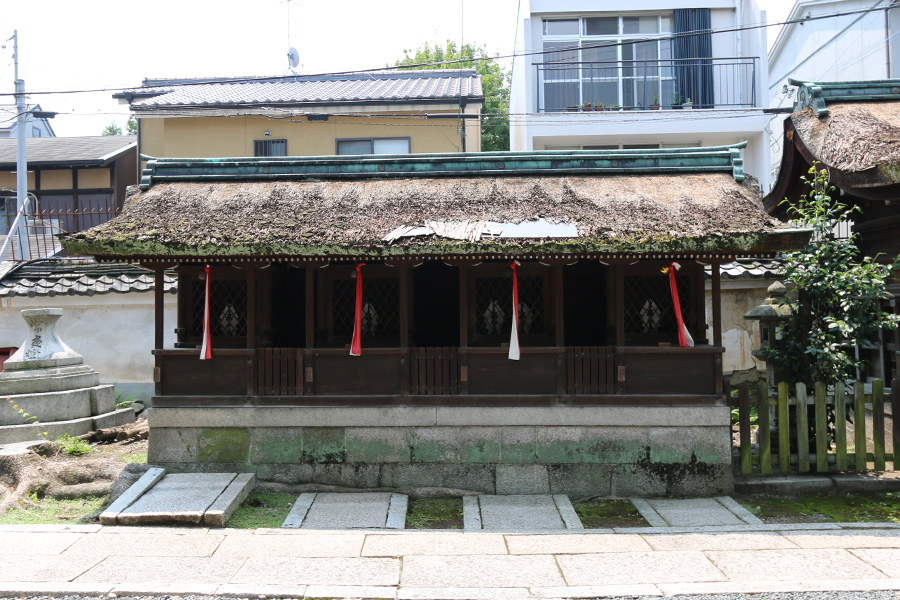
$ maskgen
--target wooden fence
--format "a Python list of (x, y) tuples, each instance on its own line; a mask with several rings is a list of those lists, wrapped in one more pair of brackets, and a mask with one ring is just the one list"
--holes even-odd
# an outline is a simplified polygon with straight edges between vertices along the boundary
[[(740, 456), (740, 473), (771, 475), (777, 467), (777, 474), (838, 471), (886, 471), (889, 460), (894, 470), (900, 470), (900, 457), (894, 459), (900, 446), (900, 418), (893, 417), (900, 414), (900, 381), (894, 380), (891, 387), (891, 423), (892, 453), (885, 452), (885, 398), (883, 380), (873, 380), (869, 394), (861, 381), (850, 387), (840, 382), (830, 389), (818, 382), (811, 391), (803, 384), (797, 384), (792, 391), (787, 383), (780, 383), (774, 396), (763, 381), (752, 389), (746, 382), (737, 387), (737, 397), (726, 383), (726, 395), (738, 412), (737, 450)], [(752, 405), (757, 411), (756, 444), (753, 443)], [(867, 451), (867, 441), (872, 438), (872, 452)], [(775, 424), (771, 421), (770, 407), (774, 408)], [(867, 433), (867, 420), (871, 420), (871, 430)], [(751, 403), (751, 391), (756, 393)]]

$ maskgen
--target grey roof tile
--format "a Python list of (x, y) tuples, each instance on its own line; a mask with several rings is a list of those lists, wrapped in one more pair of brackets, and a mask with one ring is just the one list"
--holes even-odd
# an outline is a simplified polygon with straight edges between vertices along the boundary
[[(783, 265), (781, 261), (776, 259), (768, 260), (744, 259), (739, 259), (733, 262), (721, 265), (721, 275), (722, 279), (759, 279), (770, 280), (781, 279), (784, 277), (783, 270)], [(710, 278), (710, 268), (706, 267), (706, 279)]]
[[(134, 265), (119, 263), (109, 263), (99, 264), (90, 259), (77, 258), (43, 259), (21, 263), (9, 271), (0, 280), (0, 297), (26, 296), (30, 297), (66, 295), (80, 295), (91, 296), (95, 294), (145, 292), (155, 289), (155, 278), (142, 269)], [(166, 293), (174, 293), (177, 289), (177, 277), (174, 273), (166, 272), (164, 277)]]
[[(105, 164), (133, 148), (136, 152), (136, 136), (86, 136), (82, 137), (62, 137), (28, 138), (26, 142), (26, 150), (29, 166), (40, 166), (47, 163)], [(0, 143), (0, 167), (7, 168), (16, 166), (16, 138), (1, 138)]]
[[(325, 76), (300, 76), (267, 80), (237, 81), (172, 81), (172, 85), (156, 85), (150, 88), (130, 90), (116, 96), (135, 94), (131, 106), (138, 110), (162, 107), (195, 107), (233, 105), (257, 105), (261, 106), (366, 102), (425, 101), (457, 99), (462, 95), (471, 99), (483, 99), (481, 80), (472, 68), (456, 70), (429, 70), (385, 71)], [(144, 97), (150, 91), (158, 91), (158, 95)]]

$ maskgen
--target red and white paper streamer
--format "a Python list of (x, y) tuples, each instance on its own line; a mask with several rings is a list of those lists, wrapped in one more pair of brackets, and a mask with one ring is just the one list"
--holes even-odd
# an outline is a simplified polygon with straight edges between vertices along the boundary
[(515, 261), (509, 266), (512, 270), (512, 284), (513, 282), (512, 299), (513, 308), (512, 317), (512, 324), (508, 358), (511, 360), (520, 360), (520, 351), (518, 335), (519, 307), (517, 272), (516, 268), (518, 263)]
[(679, 296), (676, 284), (675, 271), (681, 268), (679, 263), (673, 261), (669, 266), (669, 273), (670, 285), (673, 302), (678, 328), (679, 347), (694, 347), (694, 342), (684, 323), (681, 309)]
[(358, 263), (356, 266), (356, 291), (355, 306), (354, 327), (350, 352), (350, 356), (361, 356), (361, 334), (363, 298), (363, 286), (361, 268), (366, 263)]
[(211, 286), (210, 269), (209, 265), (205, 265), (205, 300), (204, 307), (203, 328), (202, 343), (200, 355), (201, 360), (212, 359), (212, 348), (210, 328), (210, 292)]

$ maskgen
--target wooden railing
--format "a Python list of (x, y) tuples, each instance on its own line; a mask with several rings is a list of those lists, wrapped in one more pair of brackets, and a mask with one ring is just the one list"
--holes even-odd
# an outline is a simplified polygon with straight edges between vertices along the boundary
[(409, 390), (411, 394), (422, 395), (442, 395), (458, 393), (459, 373), (457, 347), (412, 347), (410, 351), (410, 385)]
[(571, 395), (592, 394), (610, 394), (615, 392), (615, 380), (613, 374), (614, 360), (613, 349), (609, 347), (589, 346), (566, 347), (566, 393)]
[(256, 395), (272, 396), (297, 395), (303, 395), (303, 350), (294, 348), (262, 348), (256, 350)]
[[(736, 397), (726, 384), (726, 392), (737, 411), (738, 436), (736, 449), (740, 457), (740, 473), (748, 474), (772, 475), (777, 467), (777, 474), (786, 475), (792, 472), (806, 473), (815, 468), (815, 472), (844, 471), (866, 472), (870, 470), (885, 471), (889, 460), (894, 470), (900, 470), (896, 451), (900, 446), (900, 423), (892, 417), (900, 412), (900, 382), (894, 381), (891, 388), (892, 452), (885, 452), (885, 399), (883, 382), (875, 379), (870, 385), (857, 382), (851, 387), (839, 382), (830, 389), (818, 382), (811, 391), (803, 384), (797, 384), (792, 390), (787, 383), (780, 383), (773, 394), (763, 381), (752, 389), (746, 382), (738, 387)], [(872, 440), (872, 452), (867, 451), (868, 439)], [(774, 411), (775, 423), (770, 419)]]

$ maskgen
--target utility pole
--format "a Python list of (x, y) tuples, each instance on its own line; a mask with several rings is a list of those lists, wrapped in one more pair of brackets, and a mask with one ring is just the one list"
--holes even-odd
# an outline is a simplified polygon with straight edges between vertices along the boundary
[[(27, 170), (26, 147), (26, 116), (27, 111), (24, 82), (19, 77), (19, 61), (17, 29), (14, 33), (15, 93), (17, 116), (17, 177), (16, 181), (17, 195), (17, 214), (24, 209), (27, 198)], [(16, 227), (13, 233), (17, 234), (18, 246), (18, 256), (20, 260), (28, 260), (30, 256), (25, 220), (24, 216), (16, 220)]]

